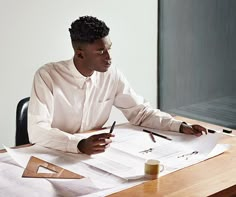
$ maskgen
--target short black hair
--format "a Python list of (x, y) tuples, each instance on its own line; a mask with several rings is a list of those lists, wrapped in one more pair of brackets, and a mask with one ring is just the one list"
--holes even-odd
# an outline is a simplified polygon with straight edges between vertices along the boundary
[(95, 40), (100, 39), (108, 35), (110, 30), (104, 22), (100, 20), (95, 17), (91, 16), (84, 16), (80, 17), (71, 24), (71, 28), (69, 28), (70, 35), (72, 43), (74, 49), (78, 49), (80, 45), (80, 44), (93, 43)]

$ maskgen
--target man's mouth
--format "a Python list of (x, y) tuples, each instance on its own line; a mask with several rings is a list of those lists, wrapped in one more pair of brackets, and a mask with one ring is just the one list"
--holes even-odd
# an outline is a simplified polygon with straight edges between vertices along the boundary
[(106, 66), (110, 66), (111, 64), (111, 60), (109, 60), (105, 62)]

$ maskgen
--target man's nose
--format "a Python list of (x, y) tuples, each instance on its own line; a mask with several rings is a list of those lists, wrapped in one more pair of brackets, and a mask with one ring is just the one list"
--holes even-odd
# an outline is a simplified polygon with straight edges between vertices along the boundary
[(111, 60), (112, 59), (111, 56), (111, 50), (107, 50), (106, 53), (106, 60)]

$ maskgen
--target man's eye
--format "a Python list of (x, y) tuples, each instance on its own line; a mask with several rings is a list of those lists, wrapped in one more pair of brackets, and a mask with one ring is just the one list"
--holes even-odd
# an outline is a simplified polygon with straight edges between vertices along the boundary
[(101, 55), (104, 54), (104, 50), (99, 50), (98, 53), (99, 54)]

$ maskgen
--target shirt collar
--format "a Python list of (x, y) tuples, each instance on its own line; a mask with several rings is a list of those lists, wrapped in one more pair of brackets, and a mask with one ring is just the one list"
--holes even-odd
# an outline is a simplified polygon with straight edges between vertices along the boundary
[(92, 84), (95, 85), (96, 85), (96, 77), (97, 73), (95, 70), (94, 72), (90, 77), (86, 77), (84, 76), (77, 70), (72, 58), (69, 62), (69, 68), (72, 73), (72, 74), (78, 83), (81, 89), (83, 87), (85, 82), (91, 80)]

